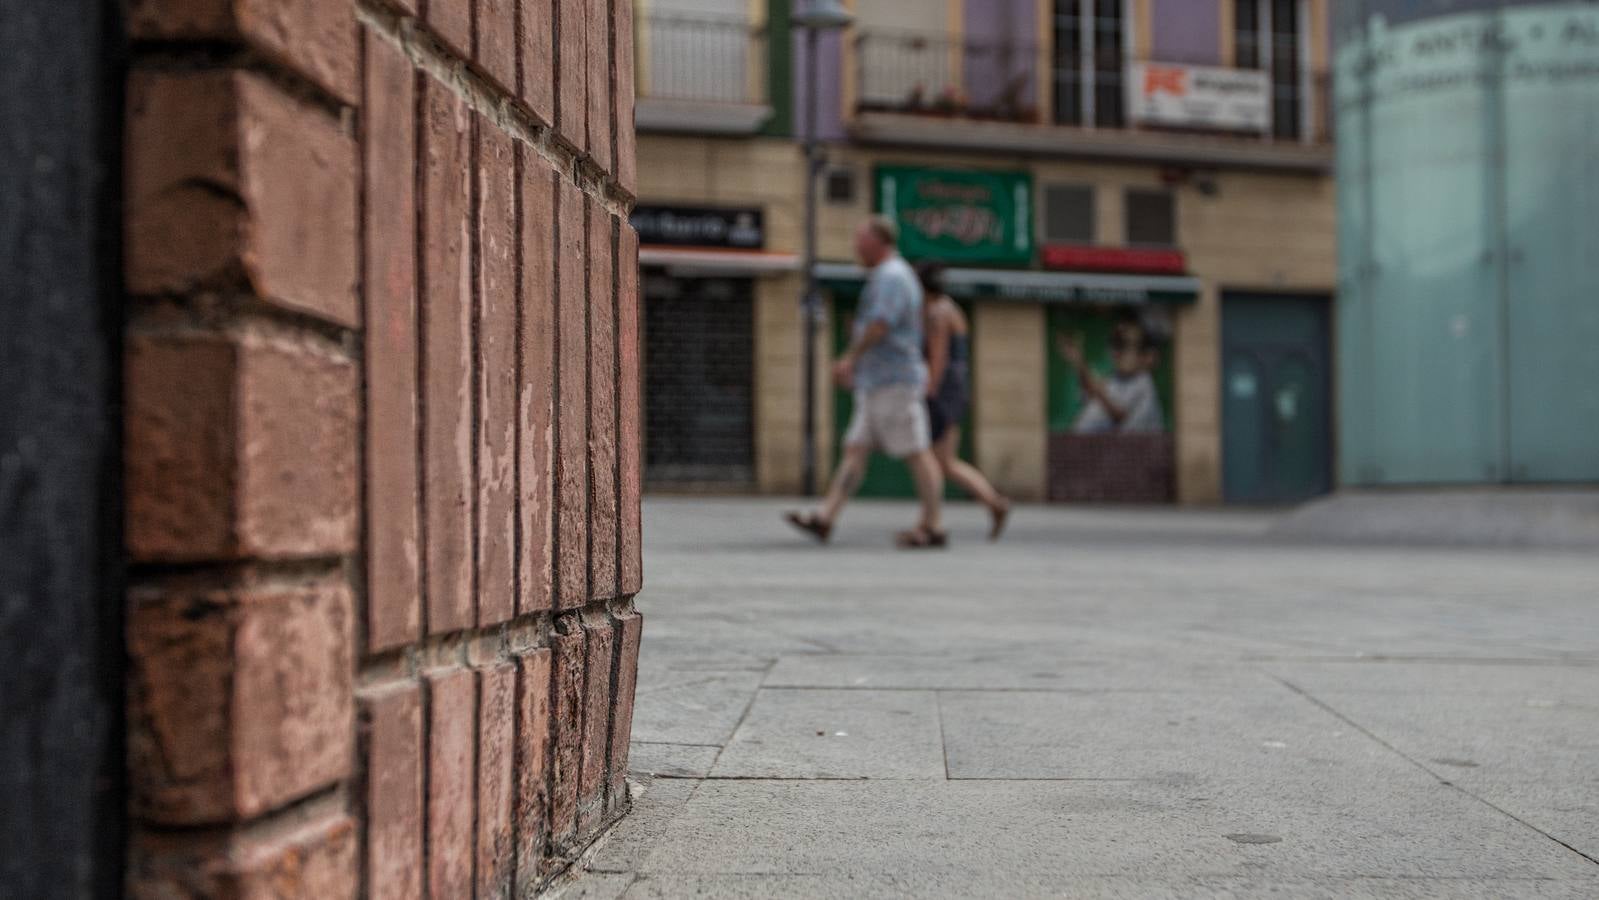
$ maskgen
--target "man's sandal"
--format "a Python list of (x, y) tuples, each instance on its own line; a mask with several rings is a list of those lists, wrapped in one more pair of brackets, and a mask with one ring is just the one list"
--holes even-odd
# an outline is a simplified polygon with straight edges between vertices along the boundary
[(948, 546), (948, 537), (947, 532), (932, 531), (921, 527), (898, 533), (896, 537), (896, 545), (901, 549), (911, 550), (918, 549), (941, 549)]
[(831, 523), (825, 522), (812, 513), (804, 513), (792, 511), (785, 514), (785, 520), (798, 529), (809, 534), (819, 542), (824, 544), (828, 542), (831, 532)]

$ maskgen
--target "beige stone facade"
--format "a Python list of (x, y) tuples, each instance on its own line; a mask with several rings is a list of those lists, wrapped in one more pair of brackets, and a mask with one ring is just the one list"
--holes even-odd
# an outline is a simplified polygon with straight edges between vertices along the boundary
[[(1189, 273), (1202, 284), (1197, 302), (1179, 307), (1174, 318), (1173, 416), (1176, 444), (1176, 499), (1184, 503), (1215, 503), (1222, 500), (1221, 297), (1229, 291), (1335, 294), (1335, 200), (1330, 174), (1231, 169), (1168, 183), (1159, 164), (1014, 158), (962, 153), (885, 150), (846, 145), (829, 148), (830, 169), (850, 171), (856, 180), (853, 204), (819, 203), (819, 256), (822, 261), (848, 262), (852, 227), (871, 211), (873, 169), (881, 164), (957, 169), (986, 168), (1028, 172), (1037, 194), (1054, 183), (1095, 187), (1095, 237), (1105, 247), (1125, 243), (1124, 189), (1170, 187), (1175, 194), (1177, 245), (1187, 256)], [(989, 300), (974, 305), (973, 461), (1003, 490), (1023, 500), (1046, 497), (1047, 389), (1046, 304)], [(644, 135), (640, 139), (641, 202), (758, 206), (765, 212), (768, 251), (797, 255), (802, 248), (803, 162), (797, 144), (783, 139)], [(802, 460), (802, 279), (798, 270), (754, 276), (753, 490), (791, 494), (800, 487)], [(818, 456), (824, 478), (833, 452), (832, 393), (824, 381), (817, 386)], [(819, 328), (818, 378), (825, 378), (832, 347), (831, 326)]]

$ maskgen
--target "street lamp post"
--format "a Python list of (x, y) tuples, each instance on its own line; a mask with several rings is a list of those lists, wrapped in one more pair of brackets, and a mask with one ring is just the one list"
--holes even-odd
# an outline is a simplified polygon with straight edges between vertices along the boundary
[(791, 19), (792, 24), (805, 29), (805, 55), (806, 105), (803, 141), (805, 164), (805, 231), (802, 263), (805, 287), (801, 305), (803, 336), (803, 491), (809, 497), (817, 490), (816, 405), (816, 329), (821, 319), (821, 298), (815, 273), (817, 234), (816, 181), (823, 167), (824, 157), (817, 135), (819, 80), (817, 76), (819, 34), (824, 31), (836, 31), (850, 24), (854, 17), (836, 0), (808, 0)]

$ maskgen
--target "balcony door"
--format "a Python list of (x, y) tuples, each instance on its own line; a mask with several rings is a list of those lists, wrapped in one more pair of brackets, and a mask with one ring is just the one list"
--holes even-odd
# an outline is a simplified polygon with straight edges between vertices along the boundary
[(1124, 0), (1053, 0), (1052, 32), (1053, 44), (1052, 70), (1054, 94), (1053, 120), (1056, 124), (1115, 128), (1124, 125), (1125, 69), (1131, 27), (1128, 2)]

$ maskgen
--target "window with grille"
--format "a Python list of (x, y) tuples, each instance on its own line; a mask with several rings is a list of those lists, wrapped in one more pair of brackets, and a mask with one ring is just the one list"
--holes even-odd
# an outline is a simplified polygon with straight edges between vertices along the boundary
[(1054, 121), (1059, 124), (1121, 127), (1124, 123), (1125, 42), (1129, 27), (1123, 0), (1054, 0), (1053, 37)]
[(1129, 189), (1125, 196), (1125, 214), (1127, 241), (1128, 246), (1163, 247), (1176, 247), (1175, 197), (1169, 190)]
[(1068, 185), (1049, 185), (1044, 188), (1043, 207), (1045, 240), (1051, 242), (1090, 244), (1095, 242), (1095, 229), (1094, 190), (1091, 186)]
[(1304, 82), (1305, 64), (1301, 43), (1301, 0), (1234, 0), (1235, 44), (1235, 64), (1241, 68), (1265, 70), (1269, 73), (1271, 86), (1272, 132), (1275, 137), (1292, 139), (1301, 136), (1305, 86)]

